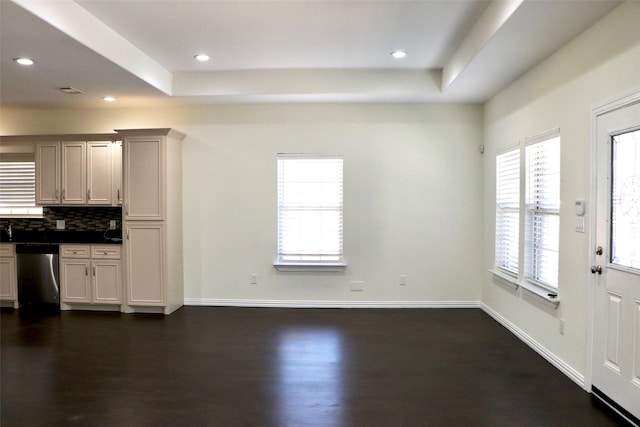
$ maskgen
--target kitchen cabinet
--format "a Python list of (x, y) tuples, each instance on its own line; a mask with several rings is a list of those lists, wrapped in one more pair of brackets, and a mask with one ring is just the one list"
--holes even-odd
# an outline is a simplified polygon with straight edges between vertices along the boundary
[(0, 246), (0, 301), (4, 304), (8, 302), (11, 303), (14, 308), (18, 308), (17, 287), (17, 281), (15, 249), (14, 244), (1, 243)]
[(122, 205), (124, 200), (123, 171), (122, 141), (115, 141), (112, 146), (112, 200), (114, 205)]
[(40, 205), (99, 205), (106, 206), (122, 204), (117, 200), (121, 194), (122, 166), (115, 163), (113, 158), (121, 160), (121, 143), (110, 140), (92, 141), (36, 142), (35, 147), (36, 185), (36, 203)]
[(165, 257), (165, 222), (140, 222), (127, 222), (125, 229), (126, 240), (125, 244), (126, 262), (127, 304), (135, 306), (156, 306), (163, 307), (166, 303), (166, 271), (167, 263)]
[(61, 170), (61, 185), (60, 200), (61, 204), (68, 204), (72, 205), (85, 204), (87, 200), (86, 193), (87, 184), (86, 179), (86, 142), (63, 142), (61, 145), (62, 161)]
[(120, 307), (122, 300), (122, 272), (121, 245), (60, 245), (60, 273), (62, 309), (74, 308), (74, 304), (108, 304)]
[(134, 137), (126, 139), (125, 174), (125, 220), (164, 220), (164, 214), (165, 172), (163, 166), (166, 155), (163, 137)]
[(36, 204), (43, 205), (56, 204), (60, 204), (60, 181), (61, 159), (61, 143), (53, 142), (36, 143), (35, 150)]
[(108, 141), (103, 141), (99, 142), (87, 142), (87, 204), (94, 205), (111, 205), (113, 200), (113, 171), (114, 167), (112, 158), (113, 156), (112, 142)]
[(183, 276), (182, 209), (182, 149), (181, 142), (185, 135), (172, 129), (143, 129), (139, 130), (116, 130), (123, 138), (124, 216), (125, 287), (127, 291), (126, 312), (153, 311), (169, 314), (184, 304)]

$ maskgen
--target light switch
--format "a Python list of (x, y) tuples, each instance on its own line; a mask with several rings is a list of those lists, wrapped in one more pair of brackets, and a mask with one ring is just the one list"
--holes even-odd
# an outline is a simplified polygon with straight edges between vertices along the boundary
[(56, 220), (56, 229), (60, 230), (64, 230), (65, 228), (65, 220)]
[(576, 217), (576, 223), (575, 230), (576, 232), (585, 233), (585, 217), (583, 216), (578, 216), (580, 217)]

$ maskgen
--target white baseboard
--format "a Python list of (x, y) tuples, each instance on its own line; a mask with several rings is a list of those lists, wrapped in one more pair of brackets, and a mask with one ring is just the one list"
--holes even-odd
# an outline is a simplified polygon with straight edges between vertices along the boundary
[(231, 299), (191, 298), (185, 298), (184, 303), (190, 306), (222, 306), (245, 307), (270, 307), (293, 308), (480, 308), (480, 302), (476, 301), (329, 301), (307, 300), (265, 300)]
[(578, 385), (583, 389), (586, 389), (585, 377), (568, 364), (547, 349), (519, 328), (514, 324), (482, 302), (479, 307), (486, 313), (525, 343)]

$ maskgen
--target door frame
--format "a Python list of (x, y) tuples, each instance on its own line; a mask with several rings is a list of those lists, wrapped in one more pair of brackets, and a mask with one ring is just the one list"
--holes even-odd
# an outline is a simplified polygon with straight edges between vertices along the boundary
[[(598, 146), (597, 135), (597, 123), (599, 116), (630, 106), (634, 104), (640, 103), (640, 87), (623, 96), (596, 106), (592, 108), (591, 117), (590, 177), (590, 186), (589, 229), (589, 260), (589, 264), (585, 268), (596, 263), (596, 256), (595, 251), (596, 243), (597, 217), (596, 219), (597, 209), (596, 203), (597, 197), (597, 150)], [(585, 386), (586, 391), (592, 393), (593, 362), (595, 323), (596, 294), (595, 290), (596, 286), (596, 276), (589, 273), (587, 283), (588, 322), (587, 325), (587, 354), (586, 361)]]

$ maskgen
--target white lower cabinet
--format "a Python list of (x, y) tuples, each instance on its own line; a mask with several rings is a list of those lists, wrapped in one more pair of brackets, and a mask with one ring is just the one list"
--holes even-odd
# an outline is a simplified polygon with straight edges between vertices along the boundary
[(12, 244), (0, 244), (0, 301), (3, 303), (11, 303), (16, 309), (18, 305), (17, 290), (17, 274), (16, 269), (15, 246)]
[(164, 307), (166, 303), (165, 282), (165, 224), (161, 221), (153, 221), (145, 222), (138, 221), (127, 223), (125, 233), (126, 274), (127, 292), (127, 303), (132, 306), (153, 306)]
[(74, 304), (99, 304), (120, 305), (122, 301), (122, 272), (121, 245), (60, 245), (60, 272), (62, 309), (68, 309)]

